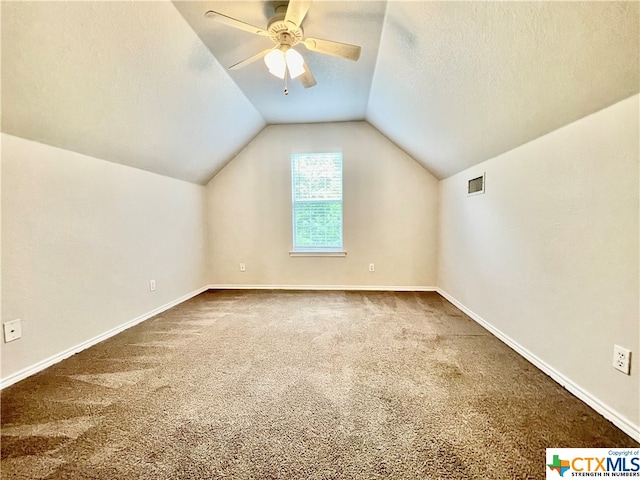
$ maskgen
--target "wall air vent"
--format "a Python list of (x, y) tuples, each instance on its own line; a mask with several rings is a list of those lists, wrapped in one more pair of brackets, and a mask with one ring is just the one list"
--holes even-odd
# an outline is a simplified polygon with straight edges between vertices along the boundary
[(472, 195), (481, 194), (485, 192), (485, 173), (484, 175), (468, 180), (468, 195)]

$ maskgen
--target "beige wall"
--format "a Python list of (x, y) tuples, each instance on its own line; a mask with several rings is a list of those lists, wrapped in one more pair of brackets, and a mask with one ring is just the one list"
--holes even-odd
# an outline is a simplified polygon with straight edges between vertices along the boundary
[[(205, 187), (199, 186), (3, 134), (2, 139), (2, 318), (5, 322), (19, 317), (22, 321), (22, 339), (9, 343), (2, 343), (2, 379), (8, 377), (188, 294), (204, 286), (205, 244)], [(151, 278), (157, 281), (157, 290), (150, 293), (148, 283)]]
[[(209, 278), (211, 284), (277, 286), (365, 286), (420, 287), (436, 286), (438, 181), (365, 121), (321, 124), (268, 126), (208, 184)], [(344, 244), (348, 256), (342, 258), (310, 257), (289, 257), (292, 246), (290, 153), (314, 151), (343, 151)], [(246, 263), (246, 273), (239, 272), (239, 263)], [(368, 263), (375, 263), (375, 273), (368, 272)]]
[[(573, 385), (637, 430), (640, 421), (639, 238), (638, 95), (440, 182), (366, 122), (303, 125), (272, 125), (260, 133), (205, 188), (2, 134), (2, 319), (23, 319), (23, 339), (2, 345), (2, 379), (189, 294), (205, 285), (428, 288), (436, 285), (463, 307)], [(291, 241), (290, 156), (291, 152), (341, 150), (344, 156), (344, 258), (290, 257)], [(632, 376), (625, 376), (610, 367), (614, 342), (633, 350)], [(486, 194), (467, 197), (467, 179), (487, 173)], [(149, 293), (148, 279), (156, 278), (157, 292)], [(367, 272), (368, 263), (376, 263), (376, 272)], [(246, 273), (238, 271), (240, 262), (246, 263)]]
[[(639, 241), (639, 97), (635, 96), (441, 182), (441, 197), (438, 286), (471, 311), (612, 410), (638, 427), (640, 418)], [(613, 344), (625, 346), (633, 351), (632, 374), (628, 377), (612, 368)], [(467, 197), (466, 181), (486, 171), (486, 194)]]

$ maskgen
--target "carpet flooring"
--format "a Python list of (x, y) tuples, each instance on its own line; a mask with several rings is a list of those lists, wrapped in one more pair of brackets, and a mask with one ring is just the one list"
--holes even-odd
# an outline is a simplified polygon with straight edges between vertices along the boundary
[(545, 479), (545, 447), (627, 447), (639, 445), (435, 293), (344, 292), (208, 291), (4, 390), (1, 397), (2, 479), (197, 479), (220, 478), (291, 479)]

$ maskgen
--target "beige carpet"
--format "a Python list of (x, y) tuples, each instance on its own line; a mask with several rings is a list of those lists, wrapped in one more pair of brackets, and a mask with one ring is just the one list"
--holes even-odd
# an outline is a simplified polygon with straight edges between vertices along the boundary
[(233, 478), (362, 479), (391, 478), (424, 479), (544, 479), (546, 447), (638, 447), (637, 443), (563, 389), (435, 293), (210, 291), (2, 391), (2, 478), (47, 479), (181, 479)]

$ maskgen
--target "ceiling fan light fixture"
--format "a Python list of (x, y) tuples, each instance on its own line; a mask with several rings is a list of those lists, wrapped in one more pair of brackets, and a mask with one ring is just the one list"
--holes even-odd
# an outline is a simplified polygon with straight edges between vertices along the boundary
[(273, 50), (264, 56), (264, 61), (269, 70), (269, 72), (280, 79), (284, 79), (287, 69), (291, 78), (294, 79), (304, 73), (304, 59), (300, 53), (286, 45), (282, 45), (281, 47)]
[(264, 61), (269, 70), (270, 73), (279, 78), (284, 79), (286, 72), (285, 54), (279, 49), (275, 49), (264, 56)]
[(285, 52), (286, 62), (291, 78), (294, 79), (304, 73), (304, 60), (301, 54), (292, 48), (290, 48)]

